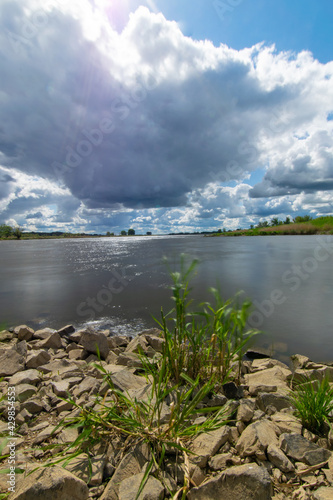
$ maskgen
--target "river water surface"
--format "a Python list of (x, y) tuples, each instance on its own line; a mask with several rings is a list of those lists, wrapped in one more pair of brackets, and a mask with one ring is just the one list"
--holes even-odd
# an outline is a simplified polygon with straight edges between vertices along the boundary
[(200, 236), (184, 236), (134, 237), (14, 241), (0, 241), (0, 322), (10, 326), (26, 323), (34, 328), (48, 326), (56, 328), (72, 323), (78, 326), (89, 322), (101, 328), (109, 328), (116, 333), (131, 333), (156, 325), (151, 316), (160, 317), (161, 305), (167, 312), (172, 306), (169, 289), (170, 279), (162, 257), (167, 256), (171, 269), (176, 270), (182, 253), (187, 254), (189, 263), (194, 257), (200, 261), (193, 283), (193, 297), (199, 301), (212, 300), (207, 288), (219, 286), (225, 299), (242, 290), (244, 299), (249, 297), (254, 304), (250, 324), (267, 332), (258, 341), (263, 347), (273, 344), (277, 358), (284, 359), (292, 353), (300, 352), (314, 360), (333, 361), (333, 238), (329, 236), (286, 236), (211, 238)]

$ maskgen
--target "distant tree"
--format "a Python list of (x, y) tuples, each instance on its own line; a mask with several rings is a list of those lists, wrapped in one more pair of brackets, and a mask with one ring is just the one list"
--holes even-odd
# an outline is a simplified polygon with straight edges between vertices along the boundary
[(265, 228), (269, 226), (268, 221), (264, 220), (266, 221), (260, 222), (258, 223), (257, 228)]
[(147, 231), (146, 235), (149, 236), (153, 235), (152, 234), (152, 232), (148, 231)]
[(13, 235), (19, 240), (21, 238), (22, 234), (22, 230), (18, 227), (16, 227), (13, 231)]
[(279, 219), (276, 217), (272, 219), (271, 222), (271, 226), (278, 226), (279, 224)]
[(284, 224), (290, 224), (291, 222), (290, 217), (286, 217), (285, 222), (284, 220)]
[(252, 223), (250, 226), (251, 231), (253, 228), (254, 230), (254, 225)]
[(219, 233), (222, 233), (222, 230), (220, 229), (219, 228), (217, 232)]
[(110, 231), (107, 231), (106, 236), (108, 237), (112, 236), (111, 235)]
[(295, 223), (298, 223), (307, 222), (313, 219), (312, 218), (312, 217), (308, 215), (304, 215), (306, 216), (297, 216), (294, 220)]
[(133, 229), (129, 229), (128, 231), (128, 235), (131, 236), (135, 235), (135, 230)]
[(124, 230), (122, 230), (120, 234), (123, 236), (127, 235), (127, 232)]
[(0, 237), (3, 237), (8, 238), (13, 232), (13, 228), (10, 226), (3, 224), (1, 225), (0, 226)]

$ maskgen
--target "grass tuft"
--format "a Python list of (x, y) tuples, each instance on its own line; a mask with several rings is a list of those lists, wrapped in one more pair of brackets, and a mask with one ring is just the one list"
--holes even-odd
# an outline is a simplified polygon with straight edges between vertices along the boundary
[(318, 435), (323, 435), (327, 434), (326, 430), (332, 420), (333, 402), (333, 388), (331, 386), (327, 377), (324, 378), (320, 381), (304, 377), (296, 386), (294, 390), (291, 394), (291, 399), (296, 409), (296, 415), (301, 419), (303, 426), (312, 432)]

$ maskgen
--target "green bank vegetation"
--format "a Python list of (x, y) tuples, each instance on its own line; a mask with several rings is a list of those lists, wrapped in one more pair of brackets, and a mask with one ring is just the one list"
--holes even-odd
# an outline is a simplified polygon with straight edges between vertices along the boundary
[[(25, 231), (19, 227), (14, 227), (4, 224), (0, 224), (0, 240), (16, 240), (20, 239), (24, 240), (39, 239), (60, 239), (64, 238), (69, 239), (103, 237), (117, 237), (118, 235), (113, 232), (107, 231), (106, 235), (98, 234), (76, 233), (64, 232), (60, 231), (48, 232), (31, 232)], [(123, 229), (119, 234), (119, 236), (136, 236), (135, 229), (131, 228), (127, 231)], [(153, 234), (151, 232), (147, 232), (146, 235), (147, 237)]]
[(326, 216), (313, 219), (307, 215), (302, 217), (298, 215), (292, 222), (288, 216), (285, 221), (282, 221), (277, 218), (273, 218), (270, 222), (266, 221), (260, 222), (255, 228), (253, 225), (248, 229), (240, 229), (233, 231), (219, 231), (211, 236), (255, 236), (278, 235), (302, 235), (325, 234), (333, 234), (333, 216)]
[(324, 377), (321, 381), (314, 379), (304, 377), (295, 384), (294, 390), (291, 394), (291, 398), (296, 410), (296, 416), (300, 418), (304, 427), (315, 434), (319, 435), (326, 436), (331, 426), (333, 407), (333, 388), (330, 383), (328, 377)]

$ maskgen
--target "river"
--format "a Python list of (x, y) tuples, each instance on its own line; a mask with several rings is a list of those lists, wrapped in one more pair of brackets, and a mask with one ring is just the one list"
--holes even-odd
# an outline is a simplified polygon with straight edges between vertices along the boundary
[(240, 290), (244, 290), (243, 298), (250, 298), (253, 303), (253, 312), (250, 318), (251, 326), (260, 328), (266, 333), (258, 339), (259, 345), (267, 347), (273, 345), (274, 355), (284, 360), (292, 353), (301, 353), (316, 361), (333, 361), (333, 236), (285, 236), (210, 238), (201, 236), (164, 236), (12, 241), (0, 241), (0, 322), (10, 326), (25, 324), (38, 328), (47, 326), (58, 328), (69, 323), (79, 326), (88, 323), (100, 328), (109, 328), (115, 333), (133, 333), (156, 325), (151, 316), (160, 317), (161, 305), (166, 312), (172, 307), (169, 274), (162, 257), (166, 256), (171, 269), (176, 270), (182, 253), (187, 254), (188, 263), (195, 258), (200, 261), (193, 283), (193, 298), (198, 301), (212, 300), (208, 287), (219, 287), (224, 298), (229, 298)]

